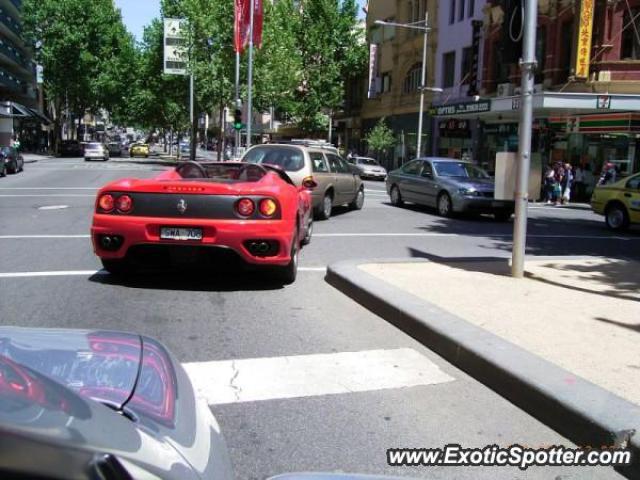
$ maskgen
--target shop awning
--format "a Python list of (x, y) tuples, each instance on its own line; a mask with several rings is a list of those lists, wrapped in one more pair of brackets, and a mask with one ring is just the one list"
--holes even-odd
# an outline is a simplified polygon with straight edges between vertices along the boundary
[[(595, 115), (600, 116), (616, 112), (640, 112), (640, 95), (622, 94), (602, 94), (551, 92), (542, 92), (533, 95), (534, 118), (564, 117), (582, 115)], [(521, 100), (521, 96), (511, 96), (507, 97), (481, 98), (474, 100), (445, 105), (434, 106), (431, 110), (431, 116), (445, 118), (463, 118), (478, 119), (489, 122), (511, 121), (516, 123), (519, 119)]]
[(15, 102), (6, 101), (4, 102), (0, 102), (0, 118), (17, 118), (24, 119), (33, 118), (46, 125), (51, 124), (51, 120), (47, 116), (35, 109), (30, 108)]

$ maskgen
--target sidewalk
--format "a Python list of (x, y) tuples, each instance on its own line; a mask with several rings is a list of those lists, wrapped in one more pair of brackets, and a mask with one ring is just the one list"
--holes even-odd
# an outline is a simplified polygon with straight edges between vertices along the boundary
[[(442, 262), (396, 260), (342, 262), (329, 267), (327, 275), (328, 282), (519, 406), (577, 443), (583, 445), (630, 445), (640, 454), (640, 401), (640, 264), (636, 262), (592, 257), (572, 258), (535, 258), (526, 259), (527, 278), (518, 281), (509, 276), (509, 266), (505, 259), (467, 259)], [(630, 478), (640, 474), (640, 462)]]

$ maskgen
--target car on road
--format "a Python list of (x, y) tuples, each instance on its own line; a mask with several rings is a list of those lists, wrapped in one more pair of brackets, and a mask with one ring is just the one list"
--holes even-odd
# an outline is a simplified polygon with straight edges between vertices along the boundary
[(15, 147), (3, 146), (0, 149), (0, 177), (4, 177), (9, 173), (17, 173), (23, 171), (24, 167), (24, 160), (22, 156)]
[(160, 478), (170, 480), (233, 479), (232, 469), (226, 444), (217, 422), (206, 403), (196, 395), (190, 380), (182, 366), (160, 342), (147, 336), (113, 331), (0, 327), (0, 478), (51, 478), (104, 479)]
[(150, 149), (148, 144), (142, 143), (135, 143), (130, 146), (129, 153), (130, 157), (136, 157), (136, 156), (148, 158), (150, 153)]
[(360, 176), (364, 179), (385, 180), (387, 176), (387, 172), (385, 168), (381, 166), (377, 160), (369, 157), (352, 157), (347, 161), (351, 164), (360, 172)]
[(247, 151), (242, 158), (243, 162), (275, 166), (284, 169), (291, 178), (299, 187), (309, 180), (316, 182), (318, 186), (312, 191), (312, 203), (315, 216), (323, 221), (331, 216), (333, 207), (347, 204), (352, 210), (359, 210), (363, 207), (365, 198), (364, 186), (357, 171), (336, 153), (335, 147), (325, 148), (320, 144), (311, 143), (305, 144), (267, 144), (254, 146)]
[(80, 142), (76, 140), (63, 140), (60, 144), (59, 150), (62, 157), (81, 157), (83, 154), (83, 150), (82, 146)]
[(122, 154), (122, 146), (121, 142), (117, 141), (112, 141), (107, 144), (108, 151), (110, 156), (116, 156), (120, 157)]
[(296, 278), (300, 246), (310, 242), (313, 229), (310, 189), (317, 185), (310, 179), (302, 186), (296, 186), (284, 171), (270, 166), (241, 163), (207, 162), (184, 162), (174, 169), (168, 170), (151, 179), (125, 179), (109, 183), (98, 191), (91, 230), (94, 250), (107, 271), (117, 274), (125, 274), (136, 266), (153, 267), (185, 262), (194, 266), (215, 268), (219, 265), (240, 260), (243, 264), (272, 269), (283, 283), (292, 283)]
[(605, 216), (605, 222), (608, 228), (618, 231), (627, 229), (632, 224), (640, 224), (640, 174), (630, 176), (611, 184), (601, 185), (595, 187), (591, 199), (591, 205), (594, 212)]
[(494, 198), (494, 180), (482, 169), (470, 163), (448, 158), (430, 157), (413, 160), (388, 173), (386, 188), (393, 205), (400, 206), (406, 201), (435, 208), (439, 216), (448, 217), (456, 213), (490, 213), (499, 221), (508, 221), (514, 210), (514, 202), (510, 200), (498, 200)]
[(84, 147), (84, 161), (95, 160), (100, 160), (105, 161), (109, 160), (109, 150), (104, 144), (96, 142), (88, 142)]

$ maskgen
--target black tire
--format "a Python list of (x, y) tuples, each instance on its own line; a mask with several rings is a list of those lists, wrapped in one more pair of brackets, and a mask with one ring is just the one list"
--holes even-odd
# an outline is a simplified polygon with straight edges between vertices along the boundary
[(436, 209), (439, 216), (446, 217), (451, 217), (452, 213), (452, 205), (451, 198), (447, 192), (443, 192), (437, 197)]
[(7, 175), (7, 168), (5, 163), (3, 162), (2, 168), (0, 170), (0, 177), (6, 177)]
[(510, 220), (512, 213), (511, 211), (496, 211), (498, 212), (494, 212), (494, 219), (499, 222), (507, 222)]
[(317, 210), (317, 215), (318, 219), (323, 220), (327, 220), (330, 218), (333, 206), (333, 198), (330, 192), (327, 192), (323, 198), (322, 202)]
[(360, 210), (363, 208), (365, 199), (364, 187), (360, 187), (355, 197), (349, 205), (350, 210)]
[(13, 166), (9, 171), (9, 173), (13, 174), (17, 174), (19, 172), (18, 161), (16, 160), (14, 165)]
[(301, 245), (308, 245), (311, 241), (313, 233), (313, 218), (310, 214), (310, 216), (305, 235), (301, 242)]
[(626, 230), (629, 226), (629, 216), (625, 208), (622, 204), (614, 203), (606, 207), (605, 216), (605, 222), (607, 226), (610, 230), (617, 231), (621, 231)]
[(277, 278), (285, 285), (291, 284), (295, 282), (297, 275), (298, 266), (299, 248), (298, 236), (297, 231), (293, 239), (291, 251), (291, 258), (290, 263), (283, 267), (279, 267), (276, 273)]
[(111, 274), (116, 275), (124, 275), (129, 273), (130, 269), (129, 265), (127, 261), (123, 259), (101, 259), (102, 264), (104, 269)]
[(391, 188), (390, 193), (390, 197), (392, 205), (399, 207), (403, 206), (404, 204), (400, 190), (398, 186), (394, 184)]

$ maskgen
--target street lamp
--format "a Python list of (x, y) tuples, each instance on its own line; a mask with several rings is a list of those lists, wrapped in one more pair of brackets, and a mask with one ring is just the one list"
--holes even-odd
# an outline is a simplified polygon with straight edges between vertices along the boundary
[(428, 32), (432, 30), (432, 28), (428, 26), (428, 10), (425, 13), (425, 20), (411, 23), (401, 23), (378, 20), (374, 22), (377, 25), (397, 27), (422, 31), (424, 33), (423, 52), (420, 91), (420, 104), (418, 124), (417, 153), (418, 159), (421, 155), (422, 151), (422, 135), (423, 125), (424, 103), (424, 91), (438, 92), (442, 92), (442, 88), (428, 87), (426, 85), (426, 66), (427, 60)]

